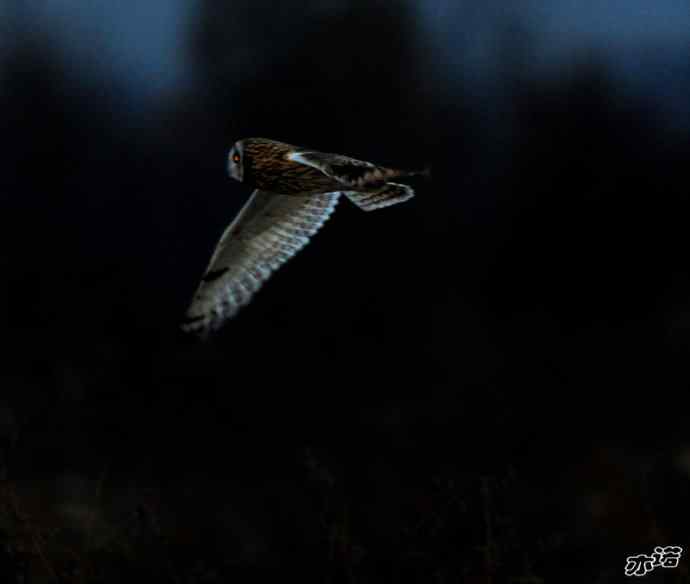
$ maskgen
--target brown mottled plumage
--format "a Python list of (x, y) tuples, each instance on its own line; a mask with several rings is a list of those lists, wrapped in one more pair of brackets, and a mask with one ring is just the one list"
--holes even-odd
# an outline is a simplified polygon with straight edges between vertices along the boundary
[(189, 309), (183, 329), (205, 335), (236, 314), (240, 307), (247, 304), (270, 275), (306, 244), (332, 213), (340, 195), (344, 194), (366, 212), (407, 201), (415, 195), (410, 186), (388, 181), (394, 178), (428, 175), (428, 170), (419, 172), (392, 169), (340, 155), (319, 152), (263, 138), (250, 138), (235, 142), (228, 155), (228, 173), (234, 178), (256, 189), (236, 218), (226, 230), (218, 244)]
[(337, 186), (333, 180), (314, 168), (297, 163), (287, 158), (290, 153), (299, 150), (296, 146), (280, 142), (276, 142), (261, 138), (250, 138), (242, 141), (244, 153), (243, 163), (246, 175), (244, 181), (258, 189), (285, 194), (306, 194), (314, 191), (321, 193), (340, 189), (343, 185)]
[[(259, 189), (284, 194), (307, 194), (337, 191), (349, 186), (365, 192), (379, 189), (390, 179), (414, 176), (425, 173), (391, 169), (341, 155), (316, 152), (306, 148), (262, 138), (250, 138), (238, 142), (244, 153), (242, 162), (245, 174), (244, 181)], [(311, 166), (289, 157), (295, 153), (309, 154), (318, 166)]]

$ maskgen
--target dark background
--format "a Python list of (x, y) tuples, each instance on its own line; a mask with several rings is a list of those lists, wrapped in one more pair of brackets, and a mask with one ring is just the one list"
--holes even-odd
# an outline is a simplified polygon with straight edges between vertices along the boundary
[[(688, 234), (690, 171), (690, 6), (680, 1), (489, 2), (332, 0), (328, 1), (3, 1), (0, 5), (0, 205), (0, 338), (0, 582), (166, 582), (188, 584), (299, 578), (303, 582), (559, 583), (624, 581), (625, 558), (664, 545), (689, 545), (690, 433), (689, 427), (690, 281)], [(245, 310), (207, 344), (187, 338), (176, 328), (220, 233), (250, 193), (225, 175), (225, 156), (232, 141), (245, 136), (264, 136), (401, 167), (433, 166), (434, 176), (410, 203), (366, 215), (345, 201), (313, 243), (274, 277)], [(647, 582), (687, 582), (689, 565), (684, 557), (678, 569), (656, 569)]]

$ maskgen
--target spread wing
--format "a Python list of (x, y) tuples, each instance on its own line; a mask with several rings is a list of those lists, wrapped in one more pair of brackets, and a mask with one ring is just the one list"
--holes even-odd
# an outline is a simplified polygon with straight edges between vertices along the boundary
[(204, 334), (219, 327), (225, 320), (234, 316), (241, 306), (247, 304), (271, 274), (309, 242), (311, 236), (315, 234), (332, 213), (341, 193), (337, 192), (314, 195), (280, 195), (256, 189), (235, 219), (225, 231), (217, 245), (205, 274), (186, 314), (186, 319), (182, 325), (183, 330)]
[(395, 172), (375, 165), (369, 162), (363, 161), (340, 155), (313, 151), (300, 151), (291, 153), (288, 157), (293, 161), (304, 165), (313, 167), (341, 183), (346, 187), (368, 187), (384, 183), (387, 177)]

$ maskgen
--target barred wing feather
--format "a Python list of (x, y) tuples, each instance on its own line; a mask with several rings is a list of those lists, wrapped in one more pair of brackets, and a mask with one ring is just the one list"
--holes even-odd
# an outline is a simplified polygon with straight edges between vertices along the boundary
[(226, 320), (234, 316), (240, 308), (248, 303), (272, 273), (304, 247), (332, 213), (341, 193), (337, 192), (314, 195), (283, 195), (256, 190), (235, 219), (222, 235), (186, 315), (182, 329), (189, 332), (195, 332), (203, 335), (217, 328)]

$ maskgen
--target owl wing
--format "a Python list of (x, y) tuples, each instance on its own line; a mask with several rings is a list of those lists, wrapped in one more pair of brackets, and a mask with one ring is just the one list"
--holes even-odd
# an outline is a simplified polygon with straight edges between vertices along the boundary
[(205, 334), (217, 328), (226, 320), (234, 316), (241, 306), (246, 305), (272, 273), (288, 260), (308, 242), (333, 212), (341, 192), (337, 192), (315, 195), (284, 195), (255, 190), (236, 218), (225, 231), (219, 241), (182, 325), (182, 330)]
[(341, 183), (344, 188), (362, 187), (385, 182), (385, 173), (383, 169), (369, 162), (359, 160), (341, 155), (311, 151), (299, 151), (289, 154), (289, 159), (304, 165), (313, 167)]

